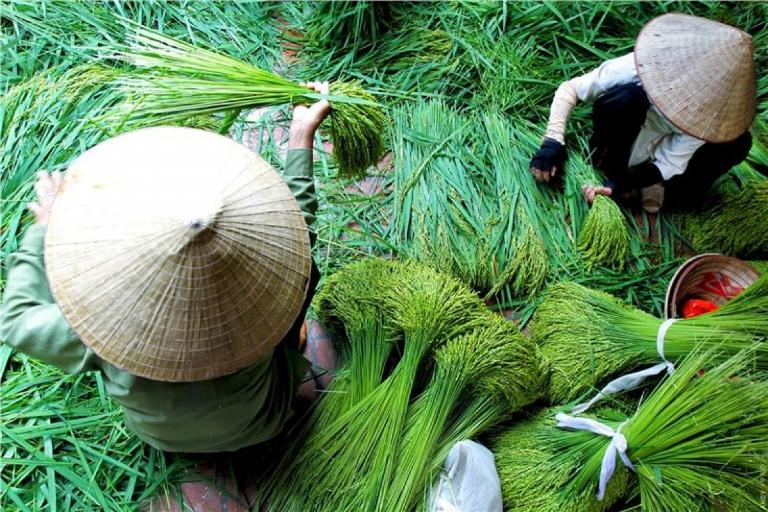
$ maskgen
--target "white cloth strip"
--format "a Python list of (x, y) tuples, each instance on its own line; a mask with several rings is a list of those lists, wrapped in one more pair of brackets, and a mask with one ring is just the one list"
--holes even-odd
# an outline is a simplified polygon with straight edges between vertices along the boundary
[(663, 362), (649, 368), (639, 371), (624, 375), (613, 380), (600, 390), (593, 398), (588, 401), (577, 405), (572, 408), (572, 413), (577, 414), (583, 413), (605, 397), (613, 395), (623, 391), (634, 389), (637, 387), (649, 377), (657, 375), (666, 370), (667, 374), (672, 375), (675, 370), (674, 364), (666, 359), (664, 353), (664, 344), (666, 333), (671, 326), (677, 319), (672, 318), (664, 321), (659, 327), (657, 332), (656, 345), (657, 351)]
[(628, 457), (626, 451), (628, 447), (626, 439), (624, 435), (620, 433), (621, 425), (615, 430), (597, 421), (587, 418), (576, 418), (563, 413), (558, 413), (556, 416), (558, 428), (567, 428), (575, 430), (585, 430), (611, 438), (611, 441), (606, 449), (602, 461), (597, 498), (599, 502), (604, 499), (606, 488), (615, 470), (615, 463), (616, 455), (618, 454), (624, 465), (634, 472), (634, 466)]
[(659, 355), (663, 361), (667, 361), (664, 351), (664, 346), (666, 333), (673, 323), (674, 323), (678, 320), (675, 318), (669, 318), (664, 321), (659, 327), (657, 334), (656, 343), (657, 347), (657, 351)]

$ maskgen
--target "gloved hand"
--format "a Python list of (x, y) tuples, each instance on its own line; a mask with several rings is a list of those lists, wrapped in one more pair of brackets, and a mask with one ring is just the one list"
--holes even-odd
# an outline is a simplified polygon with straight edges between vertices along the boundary
[(530, 166), (531, 172), (537, 182), (549, 182), (551, 177), (554, 177), (558, 171), (562, 170), (565, 161), (567, 157), (565, 146), (556, 140), (551, 138), (545, 138), (539, 150), (533, 156)]

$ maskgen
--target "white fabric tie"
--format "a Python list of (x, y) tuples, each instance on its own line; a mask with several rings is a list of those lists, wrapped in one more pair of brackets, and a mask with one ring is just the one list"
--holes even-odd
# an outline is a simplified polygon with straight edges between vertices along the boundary
[(646, 369), (628, 374), (617, 378), (610, 382), (603, 388), (589, 401), (573, 407), (572, 412), (577, 415), (584, 412), (606, 396), (610, 396), (623, 391), (633, 389), (637, 387), (649, 377), (657, 375), (666, 370), (669, 375), (673, 374), (675, 370), (674, 364), (666, 359), (664, 353), (664, 345), (666, 333), (671, 326), (678, 319), (672, 318), (664, 321), (659, 327), (657, 334), (656, 343), (657, 351), (663, 362)]
[(599, 502), (604, 499), (606, 487), (612, 476), (615, 470), (616, 460), (616, 455), (618, 454), (624, 465), (633, 471), (636, 470), (626, 454), (627, 446), (627, 442), (625, 436), (620, 433), (621, 425), (615, 430), (597, 421), (587, 418), (576, 418), (563, 413), (559, 413), (555, 416), (558, 422), (556, 427), (563, 428), (569, 428), (575, 430), (585, 430), (611, 438), (611, 441), (606, 449), (602, 461), (598, 491), (597, 498)]

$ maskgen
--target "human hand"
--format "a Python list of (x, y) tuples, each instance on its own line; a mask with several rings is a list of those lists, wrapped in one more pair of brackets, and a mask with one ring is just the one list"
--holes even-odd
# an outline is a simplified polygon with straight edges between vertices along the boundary
[(555, 176), (558, 171), (562, 169), (567, 156), (565, 146), (556, 140), (551, 138), (546, 138), (543, 142), (540, 148), (534, 155), (530, 164), (530, 169), (532, 174), (537, 182), (543, 182), (547, 183)]
[(602, 195), (610, 197), (613, 191), (610, 187), (598, 186), (594, 186), (584, 185), (582, 188), (582, 194), (586, 201), (591, 205), (597, 195)]
[[(331, 109), (330, 103), (326, 100), (321, 100), (311, 105), (296, 105), (293, 110), (293, 116), (290, 128), (289, 145), (289, 149), (311, 149), (313, 144), (314, 134), (318, 127), (329, 113)], [(303, 85), (321, 94), (329, 95), (329, 82), (325, 82), (309, 82)]]
[(59, 171), (55, 171), (49, 175), (44, 171), (39, 171), (37, 174), (38, 179), (34, 186), (37, 196), (37, 202), (28, 203), (27, 207), (34, 213), (37, 224), (47, 224), (50, 213), (52, 207), (57, 193), (61, 185), (62, 176)]

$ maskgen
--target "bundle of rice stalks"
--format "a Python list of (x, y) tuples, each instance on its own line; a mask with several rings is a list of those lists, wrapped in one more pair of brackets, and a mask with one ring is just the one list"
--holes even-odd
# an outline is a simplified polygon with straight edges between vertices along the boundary
[(754, 364), (761, 369), (768, 369), (768, 344), (763, 341), (768, 335), (768, 276), (763, 276), (735, 298), (711, 313), (687, 319), (680, 319), (671, 324), (663, 335), (663, 354), (658, 354), (657, 337), (664, 321), (625, 304), (610, 295), (568, 282), (552, 285), (537, 311), (531, 326), (531, 336), (541, 348), (542, 356), (550, 366), (550, 400), (554, 403), (562, 403), (579, 396), (612, 377), (646, 364), (662, 363), (664, 357), (673, 363), (698, 347), (718, 342), (723, 354), (730, 355), (755, 345)]
[[(307, 429), (290, 449), (264, 486), (263, 505), (271, 510), (391, 510), (390, 505), (401, 500), (414, 504), (425, 492), (456, 436), (471, 436), (503, 418), (510, 410), (531, 402), (542, 387), (536, 347), (521, 336), (512, 325), (486, 311), (477, 296), (454, 279), (420, 265), (369, 261), (339, 272), (319, 298), (319, 306), (331, 306), (330, 321), (340, 321), (349, 339), (349, 348), (342, 349), (340, 380), (322, 399)], [(411, 406), (416, 385), (428, 378), (430, 366), (425, 357), (429, 351), (436, 351), (437, 369), (424, 395)], [(373, 347), (361, 344), (355, 357), (356, 328), (386, 334), (376, 339)], [(373, 288), (357, 278), (366, 275), (375, 281), (388, 272), (386, 291), (374, 283)], [(404, 481), (408, 483), (408, 498), (399, 495)], [(352, 386), (350, 382), (366, 382), (366, 387)], [(343, 312), (347, 308), (358, 311), (350, 315)], [(388, 350), (403, 343), (401, 351)], [(346, 394), (350, 392), (357, 393), (353, 400)], [(379, 354), (373, 357), (362, 349)], [(312, 470), (322, 466), (322, 473)]]
[[(622, 271), (632, 256), (630, 234), (625, 217), (618, 205), (612, 199), (598, 194), (589, 209), (582, 195), (582, 187), (586, 185), (594, 185), (601, 182), (600, 177), (587, 160), (574, 150), (571, 154), (566, 165), (565, 188), (570, 200), (568, 204), (570, 219), (578, 235), (577, 246), (589, 270), (599, 266), (612, 268)], [(588, 148), (583, 139), (580, 143), (581, 154), (587, 154)]]
[(598, 265), (612, 266), (622, 270), (630, 257), (630, 238), (627, 226), (622, 213), (617, 204), (607, 196), (597, 195), (579, 233), (578, 247), (590, 267)]
[[(119, 82), (135, 103), (129, 112), (133, 118), (162, 117), (170, 120), (183, 116), (287, 104), (295, 104), (316, 101), (323, 97), (305, 87), (265, 70), (227, 56), (191, 45), (146, 29), (137, 28), (132, 40), (132, 45), (121, 56), (137, 67), (120, 78)], [(378, 163), (383, 151), (384, 115), (378, 103), (356, 83), (344, 83), (334, 82), (331, 86), (331, 100), (332, 108), (330, 132), (334, 143), (334, 157), (342, 175), (363, 174), (367, 168)]]
[[(607, 487), (604, 499), (599, 502), (593, 489), (567, 495), (563, 491), (591, 455), (605, 446), (605, 439), (586, 431), (565, 431), (557, 428), (555, 416), (559, 409), (550, 408), (542, 410), (504, 430), (494, 438), (490, 446), (493, 451), (502, 486), (502, 495), (505, 509), (526, 512), (601, 512), (609, 510), (625, 496), (633, 483), (631, 472), (627, 468), (619, 467)], [(600, 421), (614, 429), (626, 419), (623, 414), (602, 408), (599, 412)], [(566, 445), (569, 449), (569, 459), (560, 457), (560, 452)]]
[(740, 257), (753, 257), (768, 254), (768, 223), (763, 221), (768, 213), (768, 180), (754, 180), (744, 185), (740, 191), (725, 196), (721, 202), (698, 214), (690, 215), (686, 224), (686, 232), (696, 250), (700, 252), (717, 252)]
[[(472, 437), (537, 398), (542, 388), (542, 375), (539, 370), (535, 346), (523, 337), (514, 326), (499, 316), (487, 313), (476, 330), (448, 341), (434, 353), (435, 367), (430, 383), (409, 409), (408, 422), (397, 459), (397, 468), (389, 485), (379, 502), (379, 510), (410, 510), (418, 507), (426, 497), (430, 485), (439, 471), (448, 452), (455, 442)], [(462, 401), (485, 400), (487, 408), (483, 415), (476, 414), (474, 410), (461, 407)], [(464, 437), (457, 439), (455, 434), (446, 438), (445, 434), (450, 424), (465, 424), (473, 426), (460, 432)]]
[(570, 258), (570, 244), (564, 212), (554, 204), (550, 192), (537, 187), (529, 175), (528, 164), (535, 137), (516, 120), (494, 115), (463, 115), (439, 102), (428, 102), (395, 111), (392, 137), (395, 160), (394, 191), (395, 208), (391, 236), (409, 257), (439, 269), (448, 269), (465, 283), (486, 294), (508, 293), (516, 296), (534, 292), (541, 288), (552, 266)]
[(502, 433), (493, 443), (506, 506), (515, 510), (566, 510), (583, 511), (606, 510), (622, 498), (639, 495), (642, 510), (657, 512), (676, 510), (759, 510), (761, 506), (761, 483), (768, 446), (768, 410), (765, 406), (766, 381), (749, 381), (753, 358), (747, 350), (727, 358), (715, 347), (705, 351), (696, 351), (685, 358), (673, 376), (667, 378), (626, 420), (618, 410), (601, 409), (595, 418), (575, 418), (549, 410)]

